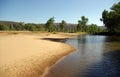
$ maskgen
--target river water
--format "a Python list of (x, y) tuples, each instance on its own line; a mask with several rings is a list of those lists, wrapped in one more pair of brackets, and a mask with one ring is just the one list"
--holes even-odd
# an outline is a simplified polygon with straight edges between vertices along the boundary
[(104, 36), (86, 35), (81, 35), (79, 36), (75, 37), (77, 38), (67, 39), (66, 42), (67, 44), (71, 44), (73, 46), (77, 49), (76, 51), (67, 56), (62, 60), (50, 69), (48, 74), (44, 77), (120, 77), (120, 36)]

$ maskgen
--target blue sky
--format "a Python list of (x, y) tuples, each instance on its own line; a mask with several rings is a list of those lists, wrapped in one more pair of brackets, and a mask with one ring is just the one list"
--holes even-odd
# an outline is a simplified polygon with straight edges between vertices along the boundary
[(102, 25), (102, 22), (99, 20), (101, 17), (102, 12), (104, 9), (109, 10), (109, 9), (113, 4), (118, 2), (120, 0), (0, 0), (0, 20), (11, 21), (23, 22), (27, 23), (31, 22), (32, 23), (46, 23), (47, 20), (52, 17), (55, 17), (55, 22), (61, 22), (61, 20), (65, 20), (68, 23), (77, 23), (78, 19), (79, 21), (82, 15), (86, 16), (89, 20), (89, 24), (93, 23), (98, 25)]

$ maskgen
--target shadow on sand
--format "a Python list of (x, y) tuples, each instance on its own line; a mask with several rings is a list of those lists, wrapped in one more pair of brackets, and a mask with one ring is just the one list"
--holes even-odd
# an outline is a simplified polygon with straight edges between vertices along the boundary
[(42, 40), (47, 40), (56, 42), (60, 42), (64, 43), (66, 40), (67, 39), (69, 38), (42, 38)]

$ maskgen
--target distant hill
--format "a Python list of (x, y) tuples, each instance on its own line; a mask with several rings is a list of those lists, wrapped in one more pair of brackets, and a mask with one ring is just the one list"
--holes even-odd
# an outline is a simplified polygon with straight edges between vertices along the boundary
[[(13, 26), (19, 26), (20, 24), (19, 25), (20, 22), (8, 21), (0, 21), (0, 24), (3, 24), (9, 26), (15, 25)], [(30, 23), (34, 25), (40, 25), (38, 24)]]
[[(77, 24), (69, 23), (67, 23), (65, 27), (63, 28), (65, 29), (61, 29), (60, 24), (61, 23), (54, 23), (55, 26), (51, 27), (48, 29), (45, 25), (45, 23), (43, 24), (27, 23), (16, 22), (10, 21), (0, 21), (0, 24), (2, 24), (4, 25), (0, 25), (0, 30), (14, 30), (21, 31), (25, 30), (32, 31), (47, 31), (51, 32), (55, 31), (70, 32), (70, 33), (73, 32), (71, 33), (79, 31), (77, 28)], [(88, 27), (87, 28), (83, 27), (81, 27), (80, 32), (82, 30), (83, 31), (87, 31), (85, 32), (91, 33), (91, 34), (96, 32), (97, 33), (103, 31), (103, 29), (107, 29), (103, 26), (93, 27), (90, 27), (93, 25), (88, 25)], [(97, 28), (99, 27), (101, 29), (98, 30)], [(25, 24), (23, 26), (20, 24)], [(94, 29), (91, 29), (92, 28)]]
[[(0, 24), (3, 24), (8, 26), (13, 25), (17, 25), (15, 26), (19, 25), (20, 22), (8, 21), (0, 21)], [(71, 27), (72, 26), (77, 26), (77, 24), (67, 23), (67, 26)], [(59, 23), (55, 23), (55, 26), (59, 26), (61, 24)], [(31, 23), (35, 25), (39, 25), (40, 24)], [(44, 23), (43, 25), (45, 25)]]
[[(13, 25), (18, 26), (19, 26), (19, 23), (21, 22), (8, 21), (0, 21), (0, 24), (3, 24), (9, 26)], [(66, 26), (70, 28), (71, 27), (76, 27), (77, 25), (78, 24), (69, 23), (68, 22)], [(104, 26), (98, 26), (102, 29), (106, 29), (106, 27)], [(59, 23), (55, 23), (55, 26), (59, 26), (61, 24)], [(38, 25), (40, 24), (31, 23), (34, 25)], [(44, 23), (43, 25), (45, 25)]]
[(17, 25), (15, 26), (19, 25), (19, 22), (7, 21), (0, 21), (0, 24), (3, 24), (8, 26), (13, 25)]

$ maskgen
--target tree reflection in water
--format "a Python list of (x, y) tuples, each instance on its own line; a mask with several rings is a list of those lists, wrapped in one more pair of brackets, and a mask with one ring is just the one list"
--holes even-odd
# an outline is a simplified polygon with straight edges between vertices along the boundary
[(120, 50), (116, 50), (118, 51), (112, 51), (105, 53), (102, 61), (98, 62), (91, 66), (87, 72), (87, 75), (82, 77), (120, 77)]

